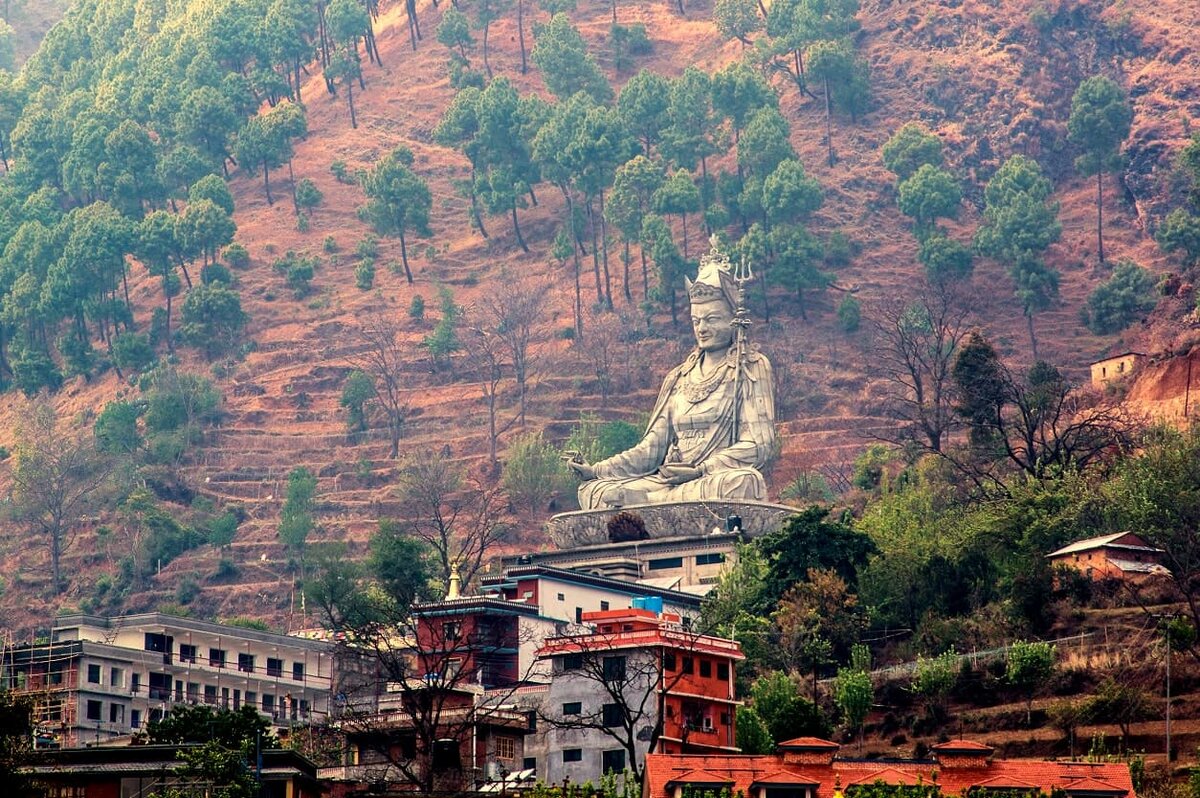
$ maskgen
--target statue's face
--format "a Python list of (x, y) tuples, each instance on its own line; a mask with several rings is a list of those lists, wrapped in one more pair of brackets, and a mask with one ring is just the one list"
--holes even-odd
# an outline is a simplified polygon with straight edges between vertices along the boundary
[(702, 302), (693, 302), (691, 306), (691, 319), (698, 346), (702, 351), (722, 351), (731, 345), (733, 338), (733, 311), (723, 299), (717, 298)]

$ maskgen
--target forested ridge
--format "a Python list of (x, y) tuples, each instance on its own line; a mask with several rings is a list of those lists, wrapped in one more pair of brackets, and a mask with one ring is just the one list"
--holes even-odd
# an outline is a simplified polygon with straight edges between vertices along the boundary
[[(1076, 392), (1088, 362), (1112, 347), (1174, 353), (1190, 348), (1200, 145), (1191, 142), (1197, 60), (1183, 3), (774, 2), (660, 3), (467, 0), (429, 5), (334, 0), (76, 1), (21, 70), (0, 75), (0, 357), (7, 481), (3, 609), (11, 626), (36, 627), (58, 607), (104, 612), (165, 607), (212, 617), (257, 616), (281, 625), (305, 623), (304, 585), (340, 544), (357, 560), (396, 535), (426, 539), (439, 561), (433, 581), (445, 584), (452, 560), (482, 570), (488, 552), (543, 544), (537, 527), (550, 511), (571, 508), (572, 486), (555, 464), (563, 447), (599, 457), (630, 444), (664, 373), (689, 346), (683, 283), (715, 232), (730, 255), (755, 263), (754, 334), (779, 371), (782, 449), (769, 474), (771, 499), (836, 504), (837, 528), (870, 538), (835, 582), (822, 573), (811, 590), (849, 590), (859, 606), (829, 653), (790, 622), (794, 645), (785, 668), (812, 675), (848, 661), (852, 639), (868, 626), (911, 630), (903, 656), (1050, 633), (1084, 597), (1079, 586), (1056, 591), (1040, 555), (1076, 536), (1172, 522), (1161, 514), (1189, 485), (1151, 486), (1130, 453), (1146, 448), (1143, 427), (1115, 393)], [(841, 560), (795, 563), (753, 602), (769, 617), (792, 582)], [(1136, 517), (1096, 509), (1132, 492), (1144, 497)], [(1159, 436), (1160, 457), (1186, 461), (1191, 441)]]

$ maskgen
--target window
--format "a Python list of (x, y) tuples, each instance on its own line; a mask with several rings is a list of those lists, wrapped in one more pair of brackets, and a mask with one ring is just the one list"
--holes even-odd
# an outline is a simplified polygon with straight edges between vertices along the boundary
[(241, 708), (241, 690), (236, 688), (233, 691), (233, 708), (235, 711)]
[(724, 681), (728, 681), (730, 672), (728, 663), (722, 662), (717, 664), (717, 679)]
[(582, 624), (582, 617), (583, 611), (581, 607), (575, 607), (575, 624)]
[(676, 667), (676, 655), (672, 652), (664, 654), (663, 661), (663, 670), (669, 672), (674, 671)]
[(603, 704), (602, 711), (602, 720), (604, 727), (609, 728), (620, 727), (624, 725), (624, 714), (620, 705), (616, 703)]
[(725, 554), (721, 553), (708, 553), (706, 554), (701, 554), (696, 556), (696, 565), (703, 565), (720, 564), (725, 562)]
[(536, 770), (536, 757), (523, 757), (522, 768), (525, 770)]
[(214, 648), (209, 648), (209, 665), (213, 667), (221, 668), (225, 667), (226, 659), (226, 654), (225, 650)]
[(174, 700), (181, 703), (184, 699), (184, 683), (180, 680), (175, 680), (174, 685)]
[(134, 729), (140, 728), (141, 722), (141, 714), (140, 710), (134, 709), (130, 713), (130, 726)]
[(516, 738), (509, 736), (497, 736), (495, 739), (495, 757), (502, 760), (514, 760), (516, 757)]
[(152, 700), (171, 700), (171, 678), (170, 674), (152, 673), (149, 674), (149, 698)]
[(442, 624), (443, 640), (448, 642), (453, 641), (460, 641), (462, 631), (460, 622), (446, 622)]
[(110, 671), (110, 685), (114, 687), (123, 687), (123, 671), (121, 668), (113, 667)]
[(204, 703), (211, 705), (215, 705), (217, 701), (217, 689), (215, 685), (204, 685)]
[(616, 773), (625, 772), (626, 753), (624, 749), (615, 749), (602, 752), (602, 772), (607, 773), (611, 772)]
[(580, 715), (582, 711), (582, 706), (581, 702), (567, 702), (562, 704), (562, 714), (565, 716)]
[(144, 638), (144, 649), (148, 651), (160, 652), (164, 653), (168, 651), (167, 644), (167, 639), (165, 635), (154, 633), (145, 633)]
[(221, 687), (221, 707), (225, 708), (229, 708), (230, 702), (230, 691), (228, 687)]
[(88, 700), (86, 703), (86, 718), (90, 721), (101, 721), (102, 717), (102, 702), (98, 700)]
[(124, 705), (113, 703), (110, 704), (109, 721), (111, 723), (123, 725), (125, 720), (125, 709)]
[(562, 657), (562, 667), (563, 671), (577, 670), (582, 668), (583, 662), (582, 654), (569, 654)]
[(687, 674), (694, 674), (694, 663), (692, 657), (682, 657), (682, 673)]
[(245, 702), (248, 706), (252, 707), (256, 707), (258, 698), (256, 692), (252, 691), (246, 691), (245, 696)]
[(140, 673), (133, 673), (131, 679), (131, 692), (135, 694), (140, 691)]
[(255, 659), (254, 655), (246, 653), (238, 653), (238, 670), (242, 672), (253, 673), (255, 669)]
[(199, 701), (200, 687), (198, 683), (187, 683), (186, 688), (186, 697), (188, 702), (194, 704)]
[(660, 570), (682, 568), (683, 564), (682, 557), (672, 557), (670, 558), (664, 558), (649, 560), (647, 566), (649, 570)]
[(626, 658), (623, 655), (603, 658), (603, 674), (605, 681), (620, 681), (625, 679), (626, 675)]
[(557, 600), (560, 601), (565, 601), (565, 595), (562, 593), (557, 593)]
[(262, 697), (262, 711), (269, 714), (274, 712), (275, 696), (272, 694), (264, 694)]
[(91, 684), (100, 684), (101, 680), (101, 666), (98, 664), (89, 664), (87, 668), (87, 682)]
[(720, 723), (724, 726), (728, 726), (730, 722), (730, 714), (727, 712), (721, 712), (719, 718), (720, 716)]
[(281, 677), (283, 669), (283, 660), (269, 657), (267, 660), (267, 673), (268, 677)]
[(699, 675), (703, 678), (711, 678), (712, 674), (712, 663), (708, 660), (701, 660), (699, 663)]
[(293, 663), (292, 672), (292, 679), (298, 681), (303, 681), (305, 677), (305, 667), (303, 662)]
[(608, 611), (610, 608), (610, 603), (607, 601), (600, 601), (600, 611)]
[(564, 763), (581, 762), (582, 760), (582, 749), (578, 748), (573, 748), (569, 749), (563, 749), (562, 755)]
[(181, 662), (194, 664), (197, 660), (197, 646), (190, 644), (181, 644), (179, 650), (179, 658)]

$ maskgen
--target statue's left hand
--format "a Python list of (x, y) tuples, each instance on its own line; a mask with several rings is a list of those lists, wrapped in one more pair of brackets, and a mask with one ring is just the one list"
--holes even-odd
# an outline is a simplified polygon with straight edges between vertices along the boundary
[(679, 485), (696, 479), (703, 475), (701, 470), (695, 467), (679, 464), (663, 464), (658, 470), (658, 474), (666, 480), (671, 485)]

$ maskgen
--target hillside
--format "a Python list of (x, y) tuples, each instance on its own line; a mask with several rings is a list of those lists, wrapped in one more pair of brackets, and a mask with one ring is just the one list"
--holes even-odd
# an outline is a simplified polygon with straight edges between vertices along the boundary
[[(364, 64), (365, 91), (354, 93), (359, 127), (351, 129), (345, 98), (328, 95), (315, 68), (304, 87), (309, 133), (296, 147), (295, 176), (311, 179), (325, 196), (305, 232), (298, 231), (282, 173), (274, 176), (276, 203), (267, 204), (260, 177), (233, 172), (238, 240), (250, 251), (251, 265), (236, 274), (254, 349), (228, 369), (213, 370), (192, 352), (182, 352), (185, 364), (215, 376), (224, 396), (224, 419), (183, 470), (201, 495), (242, 505), (247, 514), (228, 553), (201, 547), (165, 566), (144, 593), (129, 598), (131, 609), (171, 603), (180, 581), (193, 574), (205, 588), (192, 610), (203, 615), (260, 617), (282, 627), (304, 623), (276, 531), (286, 473), (302, 464), (318, 475), (318, 541), (348, 541), (357, 552), (376, 522), (394, 509), (395, 468), (380, 430), (361, 442), (348, 436), (338, 398), (352, 358), (363, 349), (357, 325), (373, 309), (400, 316), (410, 357), (405, 374), (413, 408), (401, 454), (443, 449), (479, 474), (487, 451), (486, 420), (477, 382), (433, 370), (420, 343), (434, 323), (407, 318), (412, 296), (421, 295), (433, 312), (440, 284), (467, 307), (512, 273), (544, 277), (556, 287), (546, 297), (554, 333), (571, 326), (571, 275), (557, 267), (550, 251), (565, 211), (551, 186), (538, 187), (538, 206), (521, 212), (529, 255), (519, 250), (504, 217), (489, 218), (489, 240), (467, 227), (467, 203), (452, 186), (469, 171), (462, 154), (433, 144), (432, 132), (454, 95), (446, 68), (446, 51), (431, 35), (445, 7), (420, 6), (425, 40), (412, 51), (403, 4), (387, 3), (375, 25), (383, 67)], [(921, 269), (907, 219), (897, 211), (894, 178), (882, 165), (879, 148), (905, 121), (921, 120), (944, 141), (949, 165), (965, 180), (963, 212), (948, 227), (962, 241), (979, 225), (983, 182), (1007, 156), (1023, 152), (1038, 159), (1055, 182), (1064, 234), (1047, 257), (1062, 273), (1059, 303), (1036, 316), (1043, 357), (1082, 379), (1088, 362), (1120, 341), (1089, 333), (1078, 312), (1091, 289), (1108, 275), (1095, 254), (1095, 181), (1075, 175), (1065, 132), (1072, 88), (1096, 70), (1114, 76), (1131, 94), (1135, 113), (1128, 168), (1119, 180), (1105, 179), (1106, 249), (1110, 262), (1128, 256), (1157, 273), (1176, 269), (1149, 237), (1173, 197), (1172, 160), (1200, 112), (1200, 56), (1190, 31), (1194, 20), (1190, 0), (1016, 2), (875, 0), (862, 3), (856, 46), (870, 64), (873, 108), (856, 123), (834, 117), (835, 165), (825, 164), (824, 105), (780, 78), (775, 84), (798, 154), (827, 196), (811, 227), (822, 236), (841, 230), (854, 242), (856, 255), (836, 273), (837, 286), (854, 289), (869, 322), (872, 304), (905, 292)], [(753, 332), (790, 382), (781, 456), (768, 479), (773, 498), (798, 472), (822, 469), (841, 472), (887, 424), (879, 405), (886, 388), (874, 370), (869, 323), (856, 333), (842, 333), (833, 311), (844, 294), (832, 289), (812, 298), (806, 322), (789, 294), (777, 293), (774, 317)], [(635, 421), (650, 408), (662, 374), (687, 348), (689, 335), (660, 311), (654, 318), (655, 335), (622, 348), (622, 394), (604, 405), (595, 381), (568, 341), (555, 334), (546, 345), (525, 428), (560, 442), (583, 412)], [(400, 143), (410, 147), (433, 195), (432, 238), (409, 247), (416, 285), (384, 266), (400, 259), (398, 242), (382, 239), (374, 289), (362, 292), (353, 284), (351, 252), (369, 230), (356, 216), (363, 192), (331, 175), (333, 162), (364, 170)], [(63, 599), (46, 600), (45, 553), (8, 523), (1, 546), (10, 579), (0, 605), (7, 626), (26, 627), (91, 595), (97, 577), (116, 568), (88, 529), (68, 555), (73, 586)], [(654, 50), (635, 64), (673, 77), (692, 64), (711, 71), (739, 57), (741, 44), (720, 42), (706, 0), (689, 5), (683, 17), (668, 3), (628, 2), (618, 8), (621, 23), (644, 22)], [(978, 321), (1017, 363), (1029, 359), (1024, 317), (1001, 265), (980, 260), (973, 276)], [(90, 381), (71, 380), (55, 398), (64, 416), (89, 424), (97, 409), (129, 389), (110, 371)], [(546, 93), (536, 68), (521, 76), (514, 20), (506, 15), (491, 26), (491, 67), (525, 92)], [(609, 52), (610, 3), (587, 0), (571, 15), (615, 86), (633, 73), (615, 73)], [(311, 297), (295, 301), (270, 263), (289, 249), (321, 256)], [(129, 281), (139, 327), (147, 324), (160, 295), (157, 281), (135, 266)], [(519, 545), (543, 545), (537, 528), (545, 513), (517, 514)], [(25, 404), (9, 392), (0, 397), (2, 429), (14, 431)], [(234, 584), (213, 577), (223, 556), (241, 567)], [(1032, 22), (1035, 6), (1059, 22), (1047, 36)], [(327, 235), (337, 243), (338, 263), (323, 250)]]
[(9, 9), (7, 20), (14, 31), (14, 43), (15, 61), (18, 66), (26, 60), (38, 47), (46, 33), (61, 17), (71, 0), (9, 0), (5, 7)]

